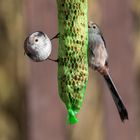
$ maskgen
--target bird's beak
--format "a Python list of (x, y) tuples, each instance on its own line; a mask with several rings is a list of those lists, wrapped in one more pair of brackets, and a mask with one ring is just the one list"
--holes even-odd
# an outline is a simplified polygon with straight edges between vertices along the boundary
[(36, 37), (34, 36), (32, 37), (30, 37), (30, 44), (34, 44), (35, 40)]

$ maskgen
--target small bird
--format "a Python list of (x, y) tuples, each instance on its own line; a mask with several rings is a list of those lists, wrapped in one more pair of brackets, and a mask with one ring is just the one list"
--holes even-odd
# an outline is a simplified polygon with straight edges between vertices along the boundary
[(128, 113), (124, 104), (115, 86), (109, 73), (108, 62), (108, 55), (106, 47), (106, 44), (104, 39), (102, 33), (99, 28), (95, 23), (91, 22), (89, 22), (88, 25), (88, 40), (89, 38), (88, 45), (88, 59), (89, 67), (90, 67), (95, 70), (99, 72), (104, 78), (110, 90), (114, 101), (119, 113), (121, 120), (124, 121), (126, 119), (128, 119)]
[(58, 34), (51, 39), (49, 39), (47, 35), (41, 31), (36, 31), (38, 32), (35, 32), (30, 35), (25, 39), (24, 46), (25, 53), (26, 53), (28, 57), (32, 59), (33, 61), (37, 62), (41, 62), (47, 59), (54, 61), (56, 61), (48, 57), (50, 56), (52, 49), (51, 40), (53, 40), (53, 39), (58, 37), (59, 34)]

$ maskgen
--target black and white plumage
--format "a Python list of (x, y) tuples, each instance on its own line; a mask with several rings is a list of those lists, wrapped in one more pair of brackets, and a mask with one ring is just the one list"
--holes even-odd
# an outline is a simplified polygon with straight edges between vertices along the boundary
[(91, 22), (88, 23), (88, 27), (89, 37), (88, 35), (89, 40), (88, 49), (88, 53), (89, 57), (88, 58), (89, 66), (93, 69), (98, 71), (104, 78), (110, 90), (114, 101), (119, 113), (121, 120), (124, 121), (126, 119), (128, 119), (128, 113), (124, 104), (115, 86), (109, 73), (108, 64), (107, 59), (108, 61), (108, 55), (106, 47), (105, 41), (101, 32), (99, 28), (95, 23)]
[(41, 62), (45, 60), (50, 56), (52, 49), (51, 41), (50, 40), (46, 34), (41, 31), (38, 31), (33, 33), (27, 37), (24, 43), (24, 48), (25, 52), (29, 58), (30, 57), (33, 61), (40, 62)]

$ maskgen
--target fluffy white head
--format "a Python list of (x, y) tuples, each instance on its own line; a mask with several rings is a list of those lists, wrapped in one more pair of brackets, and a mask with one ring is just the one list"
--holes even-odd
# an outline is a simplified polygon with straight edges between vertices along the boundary
[(37, 61), (38, 62), (46, 60), (50, 55), (52, 50), (52, 47), (50, 39), (48, 38), (46, 34), (40, 31), (39, 31), (32, 33), (25, 41), (24, 48), (26, 53), (33, 61)]
[(88, 26), (89, 32), (91, 32), (95, 34), (100, 34), (101, 32), (98, 26), (98, 25), (91, 21), (89, 23), (88, 21)]

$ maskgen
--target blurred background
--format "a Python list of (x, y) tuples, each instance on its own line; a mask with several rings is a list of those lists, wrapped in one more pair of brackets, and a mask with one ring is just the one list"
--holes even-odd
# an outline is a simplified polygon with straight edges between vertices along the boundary
[[(140, 140), (140, 57), (140, 0), (107, 0), (88, 0), (89, 6), (89, 19), (100, 25), (106, 41), (109, 54), (110, 71), (116, 85), (125, 103), (129, 113), (129, 121), (121, 122), (118, 113), (108, 89), (102, 77), (97, 73), (90, 70), (90, 75), (84, 102), (82, 107), (78, 115), (79, 121), (76, 125), (66, 125), (66, 112), (65, 107), (58, 95), (57, 80), (57, 64), (48, 60), (48, 61), (40, 63), (31, 62), (28, 57), (24, 55), (23, 44), (27, 35), (35, 31), (41, 30), (47, 33), (50, 38), (54, 36), (58, 32), (57, 13), (57, 6), (55, 0), (0, 0), (0, 140), (81, 140)], [(57, 58), (57, 53), (58, 43), (57, 40), (53, 41), (53, 51), (51, 58)]]

